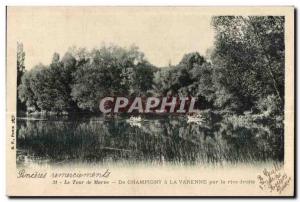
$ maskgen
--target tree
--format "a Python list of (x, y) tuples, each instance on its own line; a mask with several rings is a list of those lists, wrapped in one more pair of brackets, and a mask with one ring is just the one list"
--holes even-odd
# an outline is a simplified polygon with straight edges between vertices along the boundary
[[(252, 16), (248, 17), (234, 16), (219, 16), (213, 18), (212, 23), (216, 31), (216, 35), (215, 48), (212, 54), (212, 61), (214, 65), (215, 73), (215, 84), (217, 92), (225, 92), (232, 97), (228, 100), (235, 100), (238, 111), (248, 110), (255, 106), (258, 100), (269, 95), (275, 94), (282, 103), (277, 106), (283, 109), (284, 85), (284, 17), (276, 16)], [(225, 99), (223, 104), (229, 103)]]
[(197, 52), (193, 52), (184, 55), (180, 63), (174, 66), (166, 67), (161, 69), (154, 74), (154, 83), (153, 87), (157, 94), (162, 96), (166, 95), (181, 96), (192, 96), (197, 98), (200, 107), (201, 102), (201, 108), (205, 108), (212, 107), (212, 103), (214, 98), (214, 90), (212, 78), (213, 70), (211, 64), (205, 60), (206, 59)]
[(104, 46), (99, 49), (94, 49), (88, 54), (90, 57), (88, 61), (79, 65), (73, 75), (74, 77), (74, 82), (72, 86), (71, 96), (80, 109), (94, 112), (98, 110), (99, 102), (102, 97), (109, 96), (121, 96), (134, 94), (139, 95), (144, 94), (152, 87), (153, 73), (156, 69), (144, 59), (144, 54), (138, 50), (138, 48), (134, 46), (128, 49), (116, 46)]
[(17, 86), (19, 86), (21, 82), (21, 78), (23, 75), (25, 71), (25, 53), (23, 49), (23, 44), (21, 43), (17, 43)]
[(186, 65), (188, 69), (190, 69), (194, 67), (194, 65), (202, 65), (205, 61), (204, 57), (202, 56), (197, 52), (193, 52), (191, 53), (185, 54), (179, 64), (181, 64)]
[(37, 104), (38, 96), (38, 91), (37, 93), (38, 85), (40, 84), (37, 84), (38, 80), (37, 74), (39, 74), (42, 70), (46, 68), (46, 67), (40, 64), (36, 66), (29, 71), (25, 72), (21, 79), (21, 83), (18, 88), (18, 93), (19, 91), (18, 97), (21, 101), (23, 104), (24, 102), (27, 108), (27, 111), (35, 111), (39, 110), (39, 108)]
[(24, 74), (22, 78), (22, 82), (19, 88), (20, 95), (19, 96), (22, 102), (26, 103), (27, 109), (30, 111), (49, 111), (60, 112), (67, 111), (69, 112), (77, 110), (76, 105), (71, 96), (71, 85), (73, 81), (72, 75), (76, 68), (76, 62), (74, 57), (68, 53), (63, 57), (62, 61), (59, 60), (59, 54), (54, 53), (52, 62), (49, 66), (39, 65)]
[(154, 73), (156, 70), (156, 68), (147, 62), (141, 62), (143, 63), (138, 63), (134, 68), (132, 72), (129, 75), (128, 79), (130, 82), (130, 94), (142, 95), (146, 95), (148, 91), (152, 89), (154, 74)]
[[(17, 43), (17, 89), (20, 85), (21, 83), (21, 79), (25, 72), (25, 53), (23, 49), (23, 44), (21, 43)], [(18, 114), (21, 111), (25, 110), (25, 106), (19, 98), (19, 90), (17, 90), (17, 112)]]

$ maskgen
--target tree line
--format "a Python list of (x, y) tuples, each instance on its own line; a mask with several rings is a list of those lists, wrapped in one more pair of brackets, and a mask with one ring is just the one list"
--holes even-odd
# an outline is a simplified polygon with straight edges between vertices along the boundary
[(28, 111), (79, 112), (98, 112), (100, 98), (107, 96), (187, 96), (191, 95), (197, 98), (201, 104), (201, 108), (206, 108), (240, 113), (251, 111), (258, 113), (277, 114), (283, 113), (284, 97), (284, 65), (285, 57), (284, 34), (284, 17), (276, 16), (251, 16), (247, 17), (235, 16), (217, 16), (212, 18), (212, 25), (215, 31), (215, 38), (214, 47), (210, 54), (205, 57), (196, 52), (186, 53), (178, 64), (160, 68), (156, 67), (147, 61), (143, 53), (135, 46), (124, 48), (117, 46), (104, 46), (88, 51), (83, 48), (70, 48), (61, 58), (59, 54), (54, 53), (51, 64), (47, 65), (40, 64), (25, 72), (24, 62), (25, 54), (22, 44), (18, 45), (17, 61), (18, 79), (18, 110)]

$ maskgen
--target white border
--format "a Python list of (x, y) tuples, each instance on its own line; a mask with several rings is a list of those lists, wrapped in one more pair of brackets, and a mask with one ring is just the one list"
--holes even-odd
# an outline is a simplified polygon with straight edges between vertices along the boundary
[[(46, 5), (56, 6), (63, 5), (76, 6), (80, 5), (84, 6), (93, 5), (109, 5), (107, 6), (122, 5), (127, 6), (138, 5), (143, 6), (152, 5), (166, 5), (181, 6), (185, 5), (196, 6), (287, 6), (292, 5), (299, 9), (300, 7), (300, 0), (272, 0), (268, 1), (266, 0), (262, 1), (256, 0), (251, 1), (235, 0), (204, 0), (200, 1), (194, 0), (150, 0), (141, 2), (137, 0), (126, 0), (126, 2), (119, 0), (74, 0), (70, 1), (64, 0), (46, 0), (42, 1), (38, 0), (30, 0), (26, 1), (18, 0), (2, 0), (1, 3), (0, 14), (0, 51), (0, 123), (1, 138), (0, 153), (1, 164), (0, 169), (0, 197), (1, 201), (6, 201), (11, 200), (5, 196), (5, 133), (6, 135), (5, 128), (6, 99), (5, 95), (6, 87), (6, 81), (5, 74), (5, 38), (6, 26), (5, 28), (6, 12), (6, 6), (27, 5), (27, 6), (38, 5)], [(298, 28), (299, 26), (299, 10), (298, 9), (296, 20)], [(56, 199), (59, 201), (65, 201), (72, 200), (74, 199)], [(215, 201), (221, 199), (200, 199), (203, 200)], [(299, 95), (299, 89), (298, 82), (296, 82), (297, 86), (297, 95)], [(297, 138), (297, 147), (299, 144), (299, 137), (295, 134)], [(299, 58), (299, 52), (295, 52), (297, 58)], [(297, 121), (296, 125), (300, 125), (299, 119), (296, 119)], [(300, 101), (297, 97), (297, 105), (299, 106)], [(42, 201), (46, 199), (37, 199), (34, 201)], [(297, 192), (299, 195), (299, 186), (297, 186)], [(76, 201), (83, 201), (87, 199), (79, 199)], [(299, 76), (299, 70), (297, 71), (297, 79)], [(299, 171), (299, 166), (297, 166), (297, 174)], [(298, 44), (296, 44), (296, 50), (298, 50)], [(297, 32), (297, 37), (299, 36), (299, 32)], [(298, 114), (299, 107), (298, 106), (297, 113)], [(297, 156), (299, 156), (299, 152), (297, 152)], [(263, 199), (259, 199), (261, 202)], [(241, 199), (236, 201), (241, 201)]]

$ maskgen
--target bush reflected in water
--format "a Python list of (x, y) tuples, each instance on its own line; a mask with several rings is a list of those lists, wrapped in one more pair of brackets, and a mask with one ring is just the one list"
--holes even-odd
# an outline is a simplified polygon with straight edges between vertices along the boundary
[(248, 163), (274, 161), (283, 161), (284, 154), (283, 127), (272, 123), (264, 124), (245, 122), (247, 123), (241, 124), (228, 118), (222, 118), (216, 121), (215, 119), (210, 117), (204, 124), (199, 125), (192, 123), (187, 124), (186, 117), (180, 116), (168, 116), (170, 117), (158, 118), (144, 117), (142, 123), (136, 126), (127, 122), (125, 118), (84, 117), (79, 119), (69, 118), (38, 120), (18, 119), (17, 126), (17, 161), (18, 165), (25, 165), (32, 162), (40, 164), (62, 164), (70, 162), (89, 163), (97, 163), (125, 161), (130, 164), (145, 162), (157, 164), (161, 164), (165, 162), (179, 164), (221, 164), (226, 162), (235, 164), (242, 162)]

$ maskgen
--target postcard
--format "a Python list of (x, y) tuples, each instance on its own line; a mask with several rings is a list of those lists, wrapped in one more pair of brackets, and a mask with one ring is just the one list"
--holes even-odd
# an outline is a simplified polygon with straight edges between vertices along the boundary
[(217, 197), (221, 196), (240, 197), (293, 197), (295, 193), (294, 88), (294, 7), (121, 7), (65, 7), (7, 6), (6, 119), (7, 123), (6, 146), (7, 196), (86, 196), (109, 197)]

